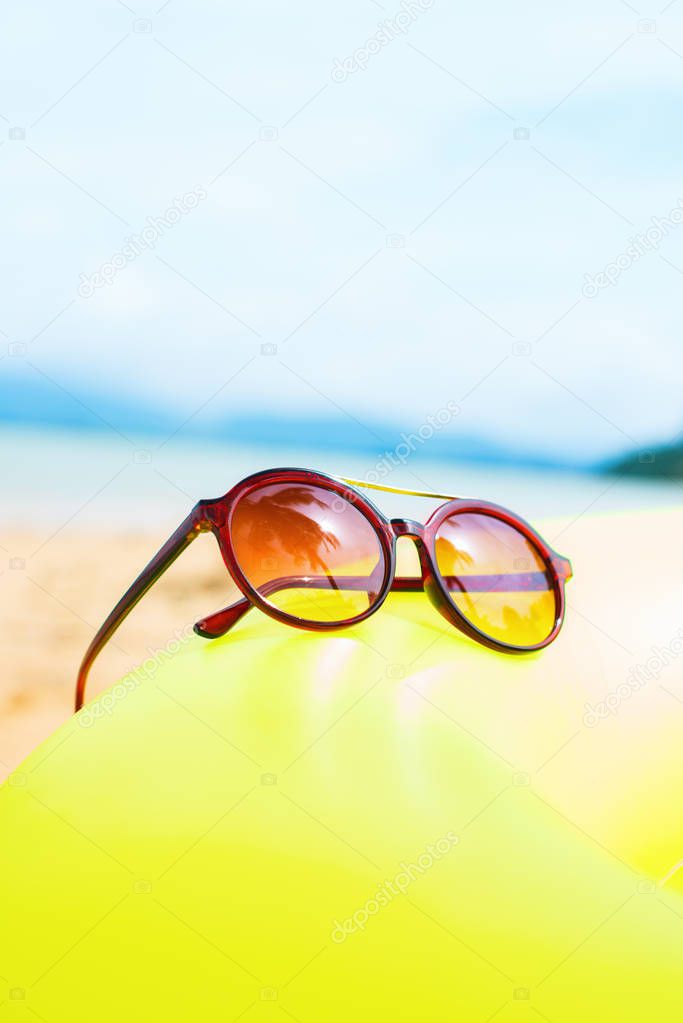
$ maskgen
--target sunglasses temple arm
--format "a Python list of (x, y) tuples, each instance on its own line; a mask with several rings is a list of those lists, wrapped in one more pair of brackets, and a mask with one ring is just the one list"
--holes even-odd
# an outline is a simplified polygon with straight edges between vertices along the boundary
[(196, 634), (207, 639), (214, 639), (225, 635), (251, 609), (255, 606), (246, 596), (234, 603), (197, 621), (193, 628)]
[(198, 505), (168, 539), (118, 602), (97, 632), (88, 648), (79, 669), (76, 686), (75, 711), (80, 710), (83, 705), (87, 679), (94, 660), (131, 611), (157, 580), (189, 545), (206, 527)]

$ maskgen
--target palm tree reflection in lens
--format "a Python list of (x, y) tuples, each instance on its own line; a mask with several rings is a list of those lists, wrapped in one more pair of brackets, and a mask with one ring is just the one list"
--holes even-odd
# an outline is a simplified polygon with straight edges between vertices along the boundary
[(359, 509), (339, 495), (315, 486), (295, 484), (270, 484), (256, 489), (237, 502), (231, 521), (231, 533), (234, 552), (244, 575), (268, 603), (296, 619), (315, 622), (340, 622), (357, 617), (374, 604), (385, 573), (384, 555), (373, 526)]
[(480, 513), (460, 513), (449, 517), (439, 527), (435, 541), (435, 554), (437, 565), (453, 603), (469, 622), (489, 637), (514, 646), (529, 647), (544, 641), (553, 630), (557, 611), (554, 587), (547, 567), (539, 551), (521, 532), (496, 517)]

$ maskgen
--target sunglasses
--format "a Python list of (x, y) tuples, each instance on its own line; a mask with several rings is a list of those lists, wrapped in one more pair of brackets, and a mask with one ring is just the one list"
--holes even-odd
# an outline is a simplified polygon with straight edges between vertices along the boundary
[[(201, 500), (143, 570), (106, 619), (87, 650), (78, 674), (75, 704), (77, 711), (83, 706), (87, 676), (97, 655), (145, 593), (200, 533), (213, 531), (229, 574), (243, 595), (239, 601), (200, 620), (193, 628), (198, 635), (214, 639), (227, 633), (253, 606), (277, 620), (299, 628), (322, 631), (344, 628), (365, 620), (381, 606), (389, 592), (425, 592), (434, 606), (451, 625), (486, 647), (515, 655), (545, 648), (557, 637), (564, 618), (564, 583), (573, 575), (570, 561), (556, 553), (524, 520), (496, 504), (450, 495), (400, 489), (299, 469), (264, 470), (246, 478), (217, 500)], [(387, 519), (356, 487), (445, 500), (423, 524), (404, 518)], [(417, 548), (421, 573), (419, 577), (396, 576), (396, 540), (407, 536)]]

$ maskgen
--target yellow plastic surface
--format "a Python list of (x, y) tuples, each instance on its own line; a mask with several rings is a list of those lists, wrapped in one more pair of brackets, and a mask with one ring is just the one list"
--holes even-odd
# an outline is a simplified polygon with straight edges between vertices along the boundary
[(577, 604), (559, 641), (542, 654), (518, 659), (492, 653), (451, 631), (421, 595), (396, 595), (367, 623), (341, 634), (300, 633), (253, 613), (231, 635), (210, 644), (193, 636), (173, 656), (145, 667), (148, 677), (111, 689), (38, 749), (0, 791), (0, 1023), (147, 1020), (297, 1021), (301, 1023), (464, 1020), (473, 1023), (679, 1020), (683, 1013), (683, 844), (683, 708), (661, 686), (675, 692), (682, 673), (675, 660), (596, 725), (585, 711), (626, 679), (631, 666), (644, 662), (653, 641), (672, 641), (678, 610), (652, 584), (645, 563), (638, 581), (646, 610), (626, 622), (601, 598), (615, 588), (600, 559), (614, 565), (615, 532), (605, 527), (602, 541), (590, 540), (591, 559), (577, 557), (569, 598)]

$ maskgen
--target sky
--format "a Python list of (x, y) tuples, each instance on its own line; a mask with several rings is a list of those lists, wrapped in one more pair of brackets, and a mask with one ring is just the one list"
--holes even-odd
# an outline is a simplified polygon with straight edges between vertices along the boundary
[(642, 0), (580, 0), (569, 7), (535, 2), (457, 5), (435, 0), (223, 4), (169, 0), (161, 6), (106, 0), (57, 4), (27, 0), (6, 10), (0, 45), (0, 374), (37, 375), (85, 403), (104, 389), (208, 423), (242, 414), (348, 417), (360, 422), (386, 420), (412, 431), (447, 407), (458, 408), (444, 429), (562, 458), (602, 458), (672, 438), (683, 428), (680, 305), (683, 245), (681, 94), (683, 87), (683, 0), (645, 7)]

